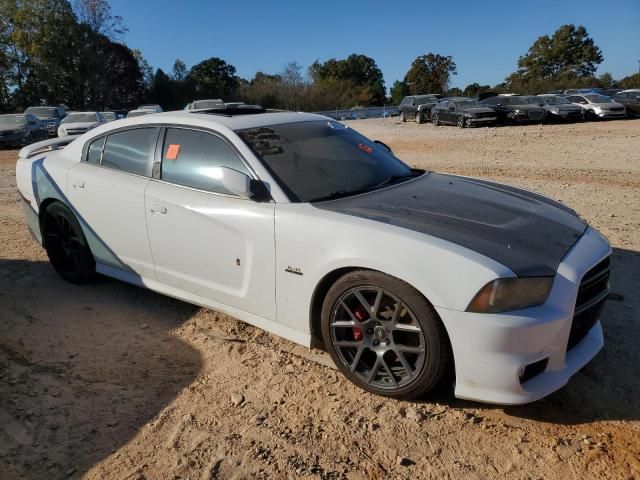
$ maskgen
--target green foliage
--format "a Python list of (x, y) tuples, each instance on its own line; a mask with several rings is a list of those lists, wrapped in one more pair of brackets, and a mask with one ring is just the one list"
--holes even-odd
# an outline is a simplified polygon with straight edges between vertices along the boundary
[(480, 85), (477, 83), (473, 83), (466, 86), (462, 93), (463, 96), (473, 98), (477, 98), (478, 94), (492, 89), (489, 85)]
[(463, 96), (463, 92), (460, 88), (456, 87), (452, 87), (454, 88), (450, 88), (447, 93), (448, 96)]
[(457, 74), (457, 70), (456, 65), (451, 56), (444, 56), (437, 54), (430, 53), (418, 57), (414, 60), (409, 70), (405, 76), (404, 81), (409, 87), (410, 92), (414, 95), (434, 93), (443, 94), (447, 93), (450, 81), (452, 76)]
[(629, 89), (636, 88), (640, 88), (640, 73), (636, 73), (623, 78), (617, 82), (619, 88)]
[(238, 81), (235, 75), (236, 71), (235, 67), (216, 57), (212, 57), (193, 66), (188, 74), (187, 79), (192, 83), (195, 95), (199, 98), (203, 99), (210, 98), (218, 98), (227, 99), (231, 98), (235, 95), (238, 85)]
[(539, 89), (558, 89), (557, 85), (571, 85), (577, 87), (576, 83), (581, 83), (584, 78), (592, 79), (597, 67), (603, 60), (602, 54), (583, 26), (563, 25), (550, 37), (546, 35), (539, 37), (529, 49), (526, 55), (520, 57), (518, 61), (518, 70), (507, 77), (506, 82), (511, 88), (517, 88), (521, 91), (533, 92)]
[(407, 84), (403, 81), (396, 80), (390, 90), (391, 100), (392, 105), (398, 105), (404, 97), (410, 94), (409, 88)]

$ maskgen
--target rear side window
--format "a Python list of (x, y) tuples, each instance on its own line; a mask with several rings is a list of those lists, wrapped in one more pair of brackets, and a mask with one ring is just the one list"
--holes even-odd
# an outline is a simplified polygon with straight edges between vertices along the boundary
[(151, 153), (154, 149), (157, 132), (157, 128), (141, 128), (123, 131), (108, 135), (102, 158), (102, 165), (111, 168), (127, 172), (145, 176), (151, 176), (152, 170), (152, 166)]
[(249, 175), (249, 171), (238, 156), (221, 138), (209, 133), (193, 130), (173, 128), (169, 128), (166, 133), (163, 147), (162, 170), (162, 180), (169, 182), (215, 193), (234, 195), (223, 187), (220, 181), (218, 167), (227, 167)]
[(105, 137), (103, 137), (93, 141), (89, 146), (87, 154), (87, 162), (94, 164), (100, 164), (103, 149), (105, 141)]

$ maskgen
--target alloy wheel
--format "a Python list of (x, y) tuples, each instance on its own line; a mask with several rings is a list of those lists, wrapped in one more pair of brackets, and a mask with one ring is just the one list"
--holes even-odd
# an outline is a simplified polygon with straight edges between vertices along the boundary
[(72, 274), (79, 271), (83, 268), (83, 257), (85, 247), (82, 240), (79, 236), (74, 227), (64, 215), (59, 213), (50, 214), (45, 217), (44, 232), (44, 242), (52, 263), (60, 273)]

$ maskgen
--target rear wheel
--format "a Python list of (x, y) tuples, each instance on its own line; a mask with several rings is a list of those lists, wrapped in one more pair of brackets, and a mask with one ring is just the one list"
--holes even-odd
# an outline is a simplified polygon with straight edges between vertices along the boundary
[(54, 202), (47, 207), (42, 220), (42, 227), (44, 246), (53, 267), (62, 278), (71, 283), (79, 284), (88, 283), (96, 277), (95, 266), (95, 261), (79, 223), (72, 212), (63, 204), (59, 202)]
[(411, 286), (397, 279), (379, 272), (369, 271), (356, 271), (343, 276), (331, 287), (324, 301), (322, 311), (322, 332), (326, 348), (342, 373), (353, 383), (369, 392), (385, 396), (411, 398), (424, 394), (437, 385), (446, 371), (450, 357), (448, 339), (443, 326), (435, 311), (422, 295)]
[(435, 126), (439, 126), (440, 124), (440, 123), (439, 119), (438, 114), (433, 114), (432, 117), (432, 124)]

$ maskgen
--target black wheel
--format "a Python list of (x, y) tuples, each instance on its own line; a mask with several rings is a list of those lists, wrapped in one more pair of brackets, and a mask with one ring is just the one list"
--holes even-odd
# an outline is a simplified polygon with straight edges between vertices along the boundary
[(416, 115), (415, 119), (416, 123), (421, 124), (423, 123), (423, 117), (421, 112), (417, 112)]
[(434, 309), (419, 292), (409, 285), (395, 278), (379, 272), (369, 271), (356, 271), (343, 276), (331, 287), (324, 301), (321, 315), (322, 329), (325, 346), (341, 372), (353, 383), (371, 393), (392, 397), (414, 398), (427, 392), (437, 385), (445, 373), (449, 363), (450, 353), (448, 339), (443, 325)]
[(459, 128), (464, 128), (465, 126), (465, 120), (463, 116), (458, 116), (456, 120), (456, 123)]
[(432, 114), (432, 124), (435, 126), (439, 126), (440, 124), (438, 114)]
[(400, 119), (402, 123), (406, 122), (406, 118), (404, 113), (405, 112), (401, 111), (399, 117), (400, 115)]
[(62, 278), (71, 283), (79, 284), (88, 283), (96, 277), (95, 266), (95, 261), (80, 225), (72, 212), (63, 204), (59, 202), (54, 202), (47, 207), (42, 220), (42, 227), (44, 246), (53, 267)]

